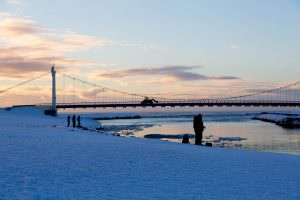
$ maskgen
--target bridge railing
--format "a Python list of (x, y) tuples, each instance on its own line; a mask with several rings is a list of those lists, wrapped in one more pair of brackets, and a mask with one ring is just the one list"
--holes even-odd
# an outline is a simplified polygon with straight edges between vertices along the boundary
[[(81, 108), (88, 107), (135, 107), (137, 106), (141, 107), (154, 106), (193, 106), (197, 105), (202, 106), (292, 106), (300, 106), (300, 101), (296, 101), (292, 100), (291, 101), (271, 100), (235, 100), (217, 99), (219, 100), (213, 99), (202, 99), (200, 100), (175, 101), (159, 101), (158, 103), (148, 104), (143, 104), (139, 101), (129, 101), (125, 102), (121, 101), (101, 102), (77, 102), (61, 103), (57, 103), (57, 108), (67, 108), (78, 107), (76, 108), (83, 107)], [(48, 104), (39, 104), (42, 106), (52, 106), (49, 102)]]

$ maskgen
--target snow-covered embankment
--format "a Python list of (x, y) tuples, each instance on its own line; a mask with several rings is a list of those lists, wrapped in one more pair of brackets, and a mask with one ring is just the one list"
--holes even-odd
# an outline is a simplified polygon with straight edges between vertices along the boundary
[(299, 128), (300, 126), (300, 115), (298, 114), (293, 114), (275, 113), (263, 113), (256, 115), (253, 119), (274, 123), (283, 127), (290, 128)]
[(26, 110), (0, 111), (0, 199), (274, 199), (300, 199), (300, 172), (300, 156), (266, 153), (219, 148), (210, 148), (137, 138), (116, 137), (83, 130), (65, 127), (65, 117), (53, 117), (45, 116), (36, 111)]

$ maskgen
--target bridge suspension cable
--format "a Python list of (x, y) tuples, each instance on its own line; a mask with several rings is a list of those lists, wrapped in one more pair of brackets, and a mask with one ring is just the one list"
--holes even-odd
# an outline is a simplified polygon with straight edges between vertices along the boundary
[(103, 86), (87, 81), (81, 79), (65, 74), (63, 74), (63, 76), (68, 78), (72, 80), (75, 80), (87, 85), (91, 85), (90, 86), (102, 89), (109, 91), (120, 93), (132, 96), (142, 97), (143, 98), (147, 96), (139, 94), (138, 94), (126, 92), (119, 90), (114, 89)]
[(17, 88), (21, 86), (29, 83), (33, 81), (41, 78), (47, 76), (45, 75), (49, 75), (49, 72), (41, 74), (40, 75), (24, 81), (20, 82), (5, 89), (1, 90), (0, 89), (0, 94), (2, 94), (10, 90)]
[[(138, 97), (141, 98), (149, 97), (163, 101), (186, 102), (207, 101), (211, 101), (230, 100), (241, 99), (249, 97), (255, 97), (255, 96), (259, 97), (263, 97), (263, 95), (268, 94), (274, 93), (280, 98), (282, 98), (282, 95), (287, 93), (286, 89), (287, 90), (292, 87), (300, 85), (299, 81), (294, 83), (282, 86), (272, 89), (265, 90), (249, 94), (234, 96), (227, 97), (209, 98), (194, 99), (178, 98), (174, 99), (176, 98), (157, 97), (149, 95), (146, 95), (134, 93), (125, 92), (120, 90), (118, 90), (103, 86), (87, 81), (71, 76), (72, 75), (63, 74), (63, 76), (68, 78), (74, 81), (77, 81), (90, 86), (102, 89), (104, 91), (109, 91), (113, 92), (114, 96), (115, 99), (116, 97), (116, 93), (120, 94), (124, 97), (125, 95)], [(265, 98), (272, 99), (272, 97), (268, 96)]]
[(218, 99), (233, 99), (247, 97), (255, 96), (263, 94), (271, 93), (280, 91), (286, 89), (290, 88), (294, 86), (300, 85), (300, 82), (299, 81), (297, 82), (283, 86), (272, 89), (261, 91), (262, 92), (253, 93), (245, 95), (236, 96), (221, 98), (215, 98)]
[(75, 80), (84, 84), (90, 85), (90, 86), (102, 89), (103, 90), (110, 91), (116, 93), (118, 93), (124, 95), (133, 96), (141, 98), (151, 97), (152, 98), (167, 101), (182, 101), (187, 99), (176, 99), (163, 97), (159, 97), (150, 95), (139, 94), (135, 93), (131, 93), (120, 90), (113, 89), (108, 87), (99, 85), (88, 81), (84, 80), (81, 79), (70, 75), (64, 74), (63, 73), (63, 77), (66, 77), (72, 80)]

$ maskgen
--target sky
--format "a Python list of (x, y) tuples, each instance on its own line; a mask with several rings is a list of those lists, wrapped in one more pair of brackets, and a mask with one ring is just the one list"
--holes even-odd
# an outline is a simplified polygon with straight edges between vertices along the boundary
[[(53, 63), (57, 66), (58, 74), (69, 74), (101, 85), (128, 92), (160, 96), (193, 98), (207, 96), (222, 96), (240, 94), (256, 88), (271, 88), (299, 80), (300, 68), (300, 0), (188, 0), (184, 1), (170, 0), (109, 0), (105, 1), (99, 0), (80, 1), (76, 0), (54, 0), (50, 1), (32, 0), (0, 0), (0, 90), (49, 70)], [(39, 82), (34, 82), (23, 88), (1, 94), (2, 98), (0, 105), (9, 103), (18, 104), (21, 99), (29, 103), (35, 101), (47, 101), (50, 94), (50, 85), (46, 79)]]

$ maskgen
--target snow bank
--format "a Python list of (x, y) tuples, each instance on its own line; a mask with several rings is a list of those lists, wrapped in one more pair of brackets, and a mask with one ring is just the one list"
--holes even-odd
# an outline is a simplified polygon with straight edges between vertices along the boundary
[(263, 113), (254, 117), (254, 119), (260, 120), (263, 121), (275, 123), (283, 127), (290, 128), (300, 128), (300, 115), (296, 114), (287, 114), (267, 113)]
[(101, 120), (116, 119), (127, 119), (140, 118), (142, 117), (138, 114), (134, 113), (102, 113), (100, 114), (84, 114), (82, 115), (86, 115), (88, 118), (97, 120)]
[(260, 114), (254, 117), (254, 119), (262, 120), (263, 121), (272, 122), (276, 123), (281, 121), (287, 118), (288, 116), (284, 114), (275, 114), (263, 113), (265, 114)]
[(115, 137), (94, 132), (64, 127), (65, 118), (45, 116), (33, 110), (7, 111), (1, 110), (0, 115), (0, 199), (154, 199), (291, 199), (300, 199), (300, 171), (300, 157), (289, 155), (216, 148), (210, 148), (138, 138)]
[[(34, 127), (57, 126), (66, 126), (67, 124), (67, 114), (59, 114), (59, 115), (55, 117), (46, 115), (44, 115), (44, 109), (43, 107), (33, 106), (27, 107), (15, 107), (7, 109), (0, 109), (0, 119), (3, 119), (6, 123), (1, 124), (2, 126), (11, 127), (15, 127), (19, 126), (24, 127)], [(84, 127), (91, 129), (95, 129), (101, 127), (100, 123), (94, 120), (88, 115), (80, 115), (81, 117), (81, 125)]]

